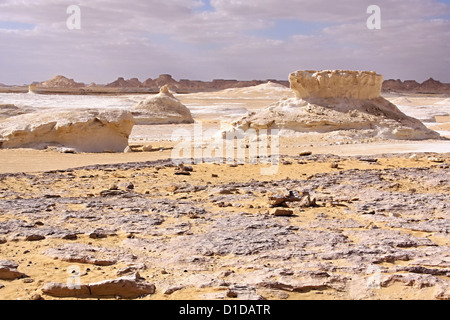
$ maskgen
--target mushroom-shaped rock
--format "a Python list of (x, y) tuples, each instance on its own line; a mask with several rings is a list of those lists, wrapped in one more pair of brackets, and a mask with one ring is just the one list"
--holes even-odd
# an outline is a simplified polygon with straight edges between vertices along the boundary
[(290, 75), (291, 87), (297, 98), (283, 99), (261, 111), (249, 113), (232, 124), (232, 129), (221, 134), (224, 136), (237, 130), (244, 131), (251, 129), (280, 129), (283, 135), (296, 135), (304, 133), (328, 133), (332, 132), (343, 133), (343, 137), (362, 138), (375, 137), (383, 139), (415, 140), (434, 139), (441, 139), (440, 135), (436, 132), (429, 129), (420, 121), (404, 114), (393, 104), (381, 97), (382, 76), (370, 71), (298, 71)]
[(195, 122), (189, 109), (178, 100), (169, 90), (169, 86), (166, 85), (161, 88), (159, 94), (151, 96), (140, 102), (132, 108), (132, 113), (135, 119), (136, 124), (143, 125), (166, 124), (193, 123)]

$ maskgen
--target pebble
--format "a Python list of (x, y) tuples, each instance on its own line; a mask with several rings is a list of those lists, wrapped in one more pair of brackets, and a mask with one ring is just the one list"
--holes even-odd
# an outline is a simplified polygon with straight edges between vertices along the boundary
[(312, 155), (312, 152), (310, 151), (302, 151), (304, 152), (300, 152), (299, 155), (300, 156), (304, 157), (302, 156), (308, 156)]
[(294, 214), (293, 210), (284, 208), (273, 208), (270, 212), (271, 215), (278, 216), (292, 216)]

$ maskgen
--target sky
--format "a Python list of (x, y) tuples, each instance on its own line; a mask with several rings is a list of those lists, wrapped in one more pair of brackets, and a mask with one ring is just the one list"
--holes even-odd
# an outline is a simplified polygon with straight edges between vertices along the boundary
[[(376, 71), (386, 79), (415, 80), (421, 82), (431, 77), (450, 84), (450, 0), (189, 0), (0, 0), (0, 83), (18, 85), (47, 80), (57, 75), (63, 75), (79, 82), (105, 84), (120, 78), (156, 79), (161, 74), (171, 74), (174, 78), (209, 81), (216, 79), (260, 80), (272, 79), (287, 80), (290, 73), (299, 70), (314, 70), (335, 69)], [(367, 9), (374, 4), (380, 9), (379, 17)], [(368, 28), (368, 21), (379, 22), (380, 29)], [(79, 16), (67, 9), (72, 6), (79, 8)], [(68, 19), (70, 27), (79, 21), (79, 28), (68, 28)]]

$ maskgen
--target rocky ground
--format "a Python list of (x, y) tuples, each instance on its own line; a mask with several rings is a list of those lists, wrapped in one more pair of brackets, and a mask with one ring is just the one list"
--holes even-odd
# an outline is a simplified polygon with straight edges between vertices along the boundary
[(0, 299), (75, 299), (79, 298), (138, 299), (450, 299), (450, 154), (413, 154), (349, 157), (303, 153), (297, 156), (282, 157), (277, 175), (261, 176), (261, 165), (202, 164), (178, 166), (169, 161), (161, 161), (93, 166), (31, 174), (0, 174)]

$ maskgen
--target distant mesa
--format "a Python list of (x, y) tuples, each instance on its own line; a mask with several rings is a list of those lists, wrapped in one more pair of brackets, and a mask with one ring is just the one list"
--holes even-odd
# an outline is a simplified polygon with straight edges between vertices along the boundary
[(244, 81), (220, 79), (216, 79), (212, 81), (204, 81), (184, 79), (177, 81), (169, 74), (163, 74), (155, 79), (149, 78), (142, 82), (135, 78), (127, 80), (125, 80), (122, 76), (115, 81), (106, 85), (106, 87), (113, 88), (146, 88), (156, 92), (163, 86), (168, 85), (173, 92), (180, 93), (211, 92), (223, 90), (231, 88), (241, 88), (254, 86), (263, 84), (269, 81), (288, 87), (290, 82), (286, 81), (272, 80), (263, 80), (265, 81), (258, 80)]
[(333, 133), (334, 137), (345, 137), (355, 139), (376, 138), (387, 139), (410, 140), (441, 139), (440, 135), (436, 132), (429, 129), (420, 121), (404, 114), (393, 104), (381, 97), (382, 81), (382, 76), (371, 71), (358, 71), (327, 70), (323, 71), (297, 71), (289, 75), (291, 89), (295, 92), (296, 98), (284, 99), (258, 112), (252, 112), (233, 123), (231, 128), (222, 135), (239, 131), (270, 129), (278, 129), (285, 136), (313, 133), (326, 134)]
[(383, 86), (383, 92), (390, 93), (388, 92), (399, 93), (403, 93), (442, 94), (450, 94), (450, 84), (444, 83), (430, 78), (422, 83), (419, 83), (414, 80), (410, 80), (402, 81), (398, 79), (396, 80), (391, 79), (384, 81)]
[(134, 78), (127, 80), (126, 81), (123, 77), (119, 77), (117, 80), (111, 83), (106, 85), (106, 87), (115, 88), (128, 88), (139, 87), (143, 84), (136, 78)]
[[(185, 79), (176, 80), (169, 74), (161, 74), (155, 79), (149, 78), (141, 82), (138, 78), (125, 79), (124, 77), (120, 77), (114, 81), (105, 85), (93, 83), (85, 84), (66, 77), (61, 75), (56, 76), (49, 80), (42, 82), (34, 82), (38, 92), (51, 92), (51, 89), (58, 89), (63, 93), (65, 88), (69, 92), (76, 93), (77, 89), (83, 93), (95, 92), (100, 93), (104, 92), (108, 93), (112, 92), (141, 93), (157, 93), (162, 86), (169, 85), (172, 91), (178, 93), (187, 93), (214, 92), (229, 89), (234, 89), (252, 87), (264, 84), (269, 82), (289, 88), (291, 85), (290, 81), (270, 79), (264, 80), (248, 80), (244, 81), (229, 79), (215, 79), (211, 81), (205, 81)], [(404, 81), (391, 79), (383, 81), (381, 89), (383, 93), (396, 93), (441, 94), (450, 94), (450, 85), (430, 78), (422, 83), (412, 80), (408, 80)], [(12, 92), (10, 87), (21, 87), (1, 84), (0, 85), (4, 92)]]
[[(138, 88), (145, 88), (158, 93), (159, 88), (165, 85), (169, 85), (172, 91), (179, 93), (187, 93), (208, 92), (219, 91), (228, 89), (252, 87), (264, 84), (269, 82), (289, 88), (291, 84), (289, 81), (271, 79), (263, 80), (256, 80), (242, 81), (230, 79), (215, 79), (211, 81), (204, 81), (184, 79), (176, 80), (169, 74), (163, 74), (155, 79), (149, 78), (142, 82), (135, 78), (127, 80), (122, 77), (104, 86), (111, 88), (125, 88), (129, 89)], [(381, 91), (387, 93), (391, 92), (404, 93), (418, 93), (441, 94), (450, 93), (450, 84), (446, 84), (431, 78), (422, 83), (412, 80), (403, 81), (390, 79), (381, 82)]]

